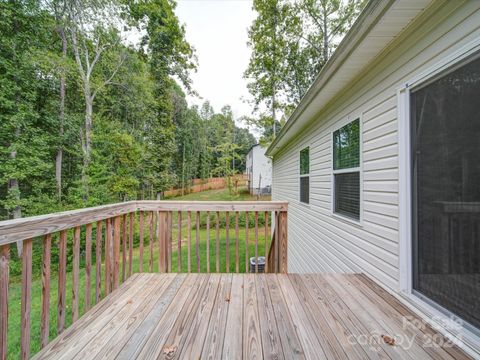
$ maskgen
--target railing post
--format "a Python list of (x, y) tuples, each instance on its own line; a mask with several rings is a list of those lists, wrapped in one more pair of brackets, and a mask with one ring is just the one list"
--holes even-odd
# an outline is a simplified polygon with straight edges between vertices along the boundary
[(9, 244), (0, 246), (0, 360), (5, 360), (7, 357), (7, 340), (8, 318), (8, 296), (9, 274), (9, 268), (10, 246)]
[(167, 212), (161, 210), (158, 214), (158, 244), (159, 250), (158, 259), (159, 273), (166, 273), (167, 271), (168, 256), (167, 235)]
[(279, 272), (284, 274), (288, 273), (288, 215), (287, 211), (280, 211), (278, 214), (278, 235), (279, 247), (278, 256)]
[(120, 257), (121, 225), (121, 218), (122, 217), (118, 216), (114, 218), (114, 236), (113, 241), (113, 263), (112, 261), (113, 269), (113, 289), (117, 289), (119, 285), (120, 281)]

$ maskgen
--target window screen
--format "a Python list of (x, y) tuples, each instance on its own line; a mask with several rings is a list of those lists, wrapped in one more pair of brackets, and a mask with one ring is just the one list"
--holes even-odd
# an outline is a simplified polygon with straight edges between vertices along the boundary
[(309, 147), (300, 150), (300, 201), (304, 203), (309, 203), (309, 163), (310, 165), (309, 158)]
[(360, 214), (360, 195), (359, 172), (355, 172), (351, 173), (345, 173), (335, 174), (335, 212), (358, 219)]
[[(335, 213), (347, 216), (357, 220), (360, 219), (360, 124), (360, 120), (357, 119), (333, 132), (333, 162), (334, 184), (334, 205), (333, 209)], [(352, 171), (344, 171), (350, 169)]]
[(480, 111), (480, 58), (458, 66), (455, 70), (441, 75), (426, 85), (411, 92), (411, 108), (412, 200), (412, 247), (413, 289), (435, 303), (459, 316), (478, 329), (480, 325)]

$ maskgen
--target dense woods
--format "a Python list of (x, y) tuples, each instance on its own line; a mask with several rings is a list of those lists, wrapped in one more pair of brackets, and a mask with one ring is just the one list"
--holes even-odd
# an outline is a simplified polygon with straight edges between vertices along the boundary
[(188, 186), (190, 179), (230, 175), (236, 172), (243, 172), (245, 155), (256, 140), (247, 130), (236, 126), (229, 105), (216, 114), (207, 101), (201, 108), (188, 106), (185, 92), (194, 93), (189, 75), (196, 67), (195, 49), (185, 40), (185, 31), (174, 13), (175, 3), (167, 0), (140, 1), (86, 0), (0, 1), (0, 162), (0, 220), (131, 199), (156, 199), (161, 192), (173, 186)]

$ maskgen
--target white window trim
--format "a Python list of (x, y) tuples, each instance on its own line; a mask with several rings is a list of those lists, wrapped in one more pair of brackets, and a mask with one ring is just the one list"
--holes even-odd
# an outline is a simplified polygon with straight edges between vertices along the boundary
[[(341, 121), (337, 123), (330, 133), (331, 149), (331, 191), (331, 207), (330, 212), (332, 216), (340, 220), (345, 221), (351, 224), (359, 226), (363, 226), (363, 112), (356, 115), (350, 115)], [(334, 168), (333, 155), (334, 151), (333, 136), (334, 132), (357, 119), (359, 120), (359, 167), (335, 170)], [(345, 215), (335, 212), (335, 174), (350, 173), (352, 172), (359, 172), (360, 192), (360, 196), (359, 219), (355, 219)]]
[(437, 329), (449, 337), (459, 339), (467, 346), (461, 346), (471, 354), (480, 354), (480, 336), (464, 326), (459, 330), (453, 330), (445, 327), (445, 320), (454, 314), (445, 309), (413, 291), (412, 278), (413, 274), (412, 265), (412, 206), (411, 159), (410, 98), (411, 90), (427, 84), (441, 74), (462, 63), (471, 56), (480, 52), (480, 39), (476, 38), (461, 48), (403, 84), (397, 91), (398, 121), (399, 156), (399, 288), (401, 296), (423, 314), (428, 316), (424, 318)]
[[(298, 182), (299, 186), (298, 197), (298, 202), (303, 206), (310, 207), (311, 199), (311, 174), (311, 160), (310, 162), (311, 156), (311, 148), (310, 144), (308, 144), (301, 147), (298, 152)], [(301, 158), (301, 152), (308, 148), (309, 160), (309, 172), (306, 174), (301, 174), (300, 168), (301, 166), (300, 156)], [(308, 177), (310, 178), (309, 182), (308, 203), (301, 201), (301, 178), (303, 178), (304, 177)]]

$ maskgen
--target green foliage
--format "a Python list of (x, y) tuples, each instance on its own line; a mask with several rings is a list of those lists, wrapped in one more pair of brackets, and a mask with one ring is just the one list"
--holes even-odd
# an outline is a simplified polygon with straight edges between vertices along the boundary
[(253, 7), (257, 14), (249, 30), (249, 46), (253, 49), (250, 61), (244, 75), (249, 81), (248, 87), (255, 109), (255, 116), (244, 120), (262, 131), (261, 143), (268, 145), (279, 131), (281, 126), (299, 102), (346, 32), (350, 27), (365, 4), (365, 0), (254, 0)]

